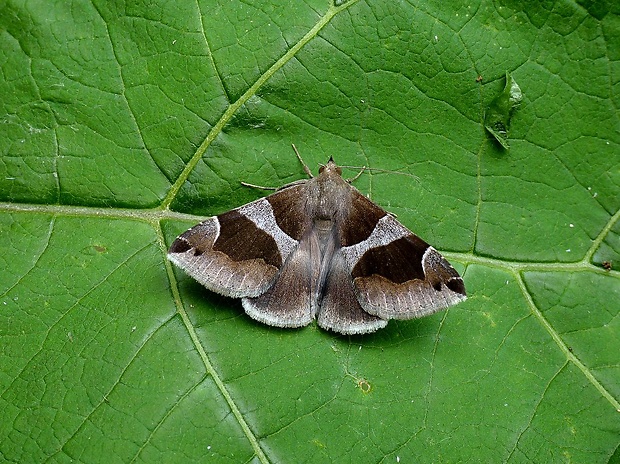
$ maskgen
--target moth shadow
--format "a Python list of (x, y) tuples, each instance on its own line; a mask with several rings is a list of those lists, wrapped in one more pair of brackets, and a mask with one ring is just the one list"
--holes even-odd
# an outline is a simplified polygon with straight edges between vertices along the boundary
[(440, 324), (440, 317), (428, 316), (420, 319), (404, 320), (391, 320), (387, 326), (375, 332), (363, 334), (357, 334), (345, 335), (323, 330), (317, 327), (317, 330), (329, 335), (332, 339), (336, 339), (346, 345), (353, 345), (383, 349), (390, 348), (405, 344), (413, 350), (417, 347), (422, 348), (428, 344), (428, 337), (437, 337)]
[(241, 324), (240, 329), (256, 330), (276, 335), (284, 335), (317, 332), (330, 343), (336, 340), (344, 345), (353, 345), (373, 347), (382, 349), (399, 345), (406, 344), (414, 349), (418, 345), (424, 344), (428, 337), (437, 337), (442, 314), (433, 315), (418, 319), (404, 320), (390, 320), (387, 326), (374, 332), (361, 334), (342, 334), (319, 327), (316, 320), (305, 326), (299, 327), (278, 327), (265, 324), (249, 316), (244, 310), (240, 299), (223, 296), (207, 289), (189, 277), (180, 280), (179, 285), (183, 306), (193, 324), (200, 326), (228, 321), (235, 318)]
[(239, 299), (224, 296), (210, 291), (192, 279), (188, 278), (179, 282), (179, 290), (183, 306), (193, 324), (202, 325), (242, 317), (247, 317)]

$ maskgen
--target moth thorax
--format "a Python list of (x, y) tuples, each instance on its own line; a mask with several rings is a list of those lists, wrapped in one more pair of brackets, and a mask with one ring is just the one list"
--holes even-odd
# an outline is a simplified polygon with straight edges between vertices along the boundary
[(325, 254), (326, 247), (331, 243), (333, 248), (335, 236), (337, 232), (334, 227), (334, 221), (330, 218), (314, 218), (313, 223), (313, 231), (318, 239), (319, 244), (321, 252), (321, 256)]
[(317, 231), (322, 232), (326, 232), (331, 230), (333, 226), (333, 222), (331, 218), (315, 218), (314, 221), (314, 227)]

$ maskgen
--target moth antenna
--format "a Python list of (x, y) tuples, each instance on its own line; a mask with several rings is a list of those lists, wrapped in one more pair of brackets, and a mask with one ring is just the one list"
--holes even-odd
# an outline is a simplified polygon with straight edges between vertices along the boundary
[(296, 144), (292, 144), (292, 148), (293, 148), (297, 156), (303, 167), (306, 174), (311, 178), (313, 178), (314, 177), (311, 171), (307, 165), (305, 163), (299, 153), (295, 145)]
[[(361, 168), (361, 172), (367, 170), (371, 172), (396, 174), (411, 177), (417, 181), (419, 181), (419, 177), (415, 175), (410, 173), (392, 170), (388, 170), (377, 168), (373, 168), (364, 166)], [(353, 169), (360, 169), (359, 166), (341, 165), (340, 168)], [(352, 180), (357, 179), (361, 173), (358, 173)]]

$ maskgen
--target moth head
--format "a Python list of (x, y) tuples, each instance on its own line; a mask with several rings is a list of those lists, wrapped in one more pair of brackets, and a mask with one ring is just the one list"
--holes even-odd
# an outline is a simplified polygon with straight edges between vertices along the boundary
[(333, 157), (331, 155), (329, 160), (327, 164), (323, 165), (320, 166), (319, 170), (319, 174), (321, 174), (325, 172), (325, 174), (329, 174), (334, 172), (340, 176), (342, 175), (342, 169), (333, 161)]

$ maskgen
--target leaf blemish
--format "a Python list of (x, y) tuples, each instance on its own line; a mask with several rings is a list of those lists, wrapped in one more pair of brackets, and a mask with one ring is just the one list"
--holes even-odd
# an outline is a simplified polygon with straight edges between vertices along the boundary
[(359, 379), (357, 383), (358, 386), (362, 392), (363, 393), (367, 394), (368, 392), (369, 394), (372, 389), (372, 388), (369, 382), (365, 379)]

